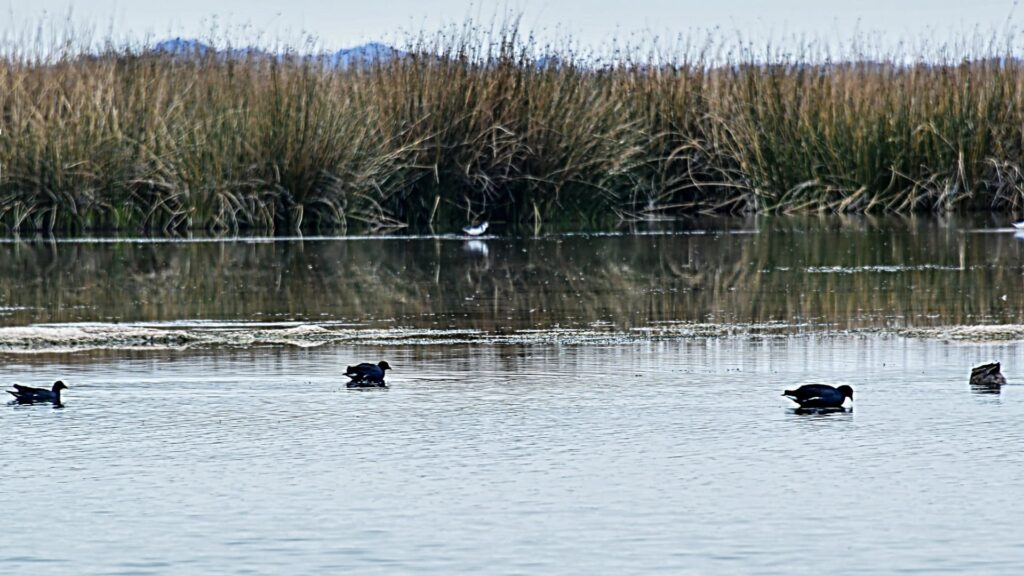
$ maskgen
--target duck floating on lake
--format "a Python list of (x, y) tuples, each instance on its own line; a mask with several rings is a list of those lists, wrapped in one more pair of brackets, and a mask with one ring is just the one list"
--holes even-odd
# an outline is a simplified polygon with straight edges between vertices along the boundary
[(969, 382), (972, 387), (997, 388), (1006, 384), (1006, 378), (1001, 374), (1000, 367), (1000, 363), (996, 362), (977, 366), (972, 369)]
[(1024, 220), (1016, 222), (1013, 222), (1012, 225), (1015, 229), (1024, 231)]
[(6, 391), (15, 397), (15, 401), (22, 404), (41, 403), (52, 403), (57, 405), (61, 405), (61, 391), (69, 388), (61, 381), (56, 381), (51, 389), (38, 388), (16, 384), (12, 384), (15, 389)]
[(470, 236), (479, 236), (485, 233), (488, 228), (489, 223), (485, 221), (475, 226), (468, 226), (463, 228), (462, 231), (466, 234)]
[(842, 385), (838, 387), (822, 384), (806, 384), (794, 390), (785, 390), (782, 395), (787, 397), (799, 404), (801, 408), (841, 408), (847, 397), (853, 400), (853, 389), (847, 385)]
[(376, 364), (368, 363), (363, 363), (353, 366), (348, 366), (344, 374), (351, 378), (346, 387), (353, 388), (376, 387), (387, 387), (384, 379), (385, 375), (385, 371), (391, 369), (390, 365), (385, 361), (381, 361)]

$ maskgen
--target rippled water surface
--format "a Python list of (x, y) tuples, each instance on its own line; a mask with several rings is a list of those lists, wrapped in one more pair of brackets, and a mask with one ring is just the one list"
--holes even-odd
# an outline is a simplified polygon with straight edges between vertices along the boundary
[[(70, 386), (64, 407), (2, 405), (0, 491), (9, 544), (0, 549), (0, 574), (453, 574), (862, 574), (921, 573), (1020, 574), (1024, 568), (1024, 544), (1016, 537), (1024, 503), (1024, 343), (999, 326), (1021, 324), (1022, 253), (1012, 234), (977, 233), (936, 222), (879, 224), (730, 222), (716, 233), (486, 240), (486, 252), (448, 239), (162, 244), (9, 243), (0, 245), (0, 332), (2, 381), (41, 385), (62, 377)], [(846, 383), (857, 391), (852, 411), (822, 415), (796, 415), (780, 391), (804, 382)], [(347, 363), (383, 358), (396, 367), (387, 390), (346, 390), (340, 372)], [(970, 389), (966, 380), (970, 366), (999, 359), (1011, 384), (994, 394)], [(978, 340), (909, 336), (892, 329), (983, 324), (997, 336)], [(155, 338), (143, 329), (184, 333), (181, 340)], [(88, 347), (74, 339), (95, 328)], [(733, 331), (733, 323), (769, 328)]]

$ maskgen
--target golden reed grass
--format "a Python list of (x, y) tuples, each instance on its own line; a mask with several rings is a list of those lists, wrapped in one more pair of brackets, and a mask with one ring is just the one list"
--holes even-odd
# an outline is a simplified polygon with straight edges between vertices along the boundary
[(301, 56), (170, 54), (129, 47), (95, 51), (55, 50), (33, 58), (10, 51), (0, 62), (0, 225), (6, 230), (210, 230), (381, 229), (403, 227), (450, 229), (481, 218), (537, 226), (544, 222), (596, 223), (698, 211), (946, 211), (964, 209), (1019, 210), (1024, 199), (1022, 164), (1024, 64), (1010, 56), (906, 65), (900, 58), (788, 61), (744, 57), (720, 60), (692, 51), (642, 59), (627, 55), (601, 63), (569, 54), (540, 59), (533, 40), (521, 40), (514, 24), (493, 35), (451, 33), (410, 42), (404, 56), (341, 69)]

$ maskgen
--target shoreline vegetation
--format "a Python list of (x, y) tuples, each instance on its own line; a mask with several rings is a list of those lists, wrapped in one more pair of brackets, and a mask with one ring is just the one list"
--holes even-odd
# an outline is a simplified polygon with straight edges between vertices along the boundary
[(410, 41), (392, 56), (341, 67), (283, 50), (284, 57), (253, 51), (168, 52), (111, 43), (101, 51), (61, 47), (30, 54), (8, 48), (0, 60), (0, 222), (1, 232), (119, 230), (159, 232), (260, 230), (281, 233), (303, 230), (457, 230), (468, 223), (489, 220), (537, 229), (549, 223), (601, 225), (703, 212), (944, 212), (970, 210), (1019, 211), (1024, 201), (1024, 63), (1008, 49), (973, 59), (877, 56), (835, 59), (745, 51), (694, 45), (674, 51), (628, 49), (602, 61), (538, 46), (513, 23), (490, 33), (470, 25)]

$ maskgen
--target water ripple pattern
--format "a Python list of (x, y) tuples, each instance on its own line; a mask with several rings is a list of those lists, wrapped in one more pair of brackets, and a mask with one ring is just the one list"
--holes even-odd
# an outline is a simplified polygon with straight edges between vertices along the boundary
[[(1022, 516), (1024, 388), (1010, 384), (1000, 395), (973, 395), (966, 381), (969, 365), (1000, 357), (1018, 382), (1024, 355), (1020, 344), (965, 345), (934, 340), (814, 337), (767, 340), (685, 340), (584, 346), (530, 345), (273, 348), (206, 351), (108, 352), (86, 356), (16, 356), (3, 370), (37, 384), (58, 374), (71, 384), (65, 408), (2, 406), (0, 423), (5, 446), (0, 482), (6, 528), (14, 535), (55, 539), (52, 545), (10, 548), (0, 556), (0, 572), (14, 574), (278, 574), (283, 573), (818, 574), (877, 574), (900, 572), (1018, 574), (1024, 569), (1024, 544), (1011, 536)], [(852, 413), (796, 415), (780, 391), (817, 375), (857, 389)], [(339, 368), (356, 358), (379, 358), (396, 366), (387, 390), (346, 390)]]

